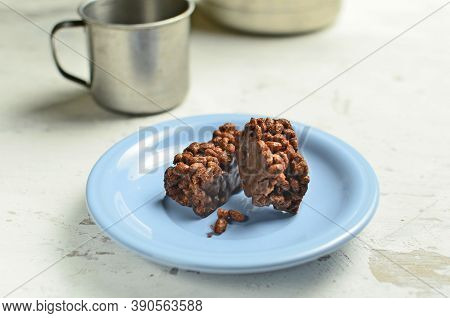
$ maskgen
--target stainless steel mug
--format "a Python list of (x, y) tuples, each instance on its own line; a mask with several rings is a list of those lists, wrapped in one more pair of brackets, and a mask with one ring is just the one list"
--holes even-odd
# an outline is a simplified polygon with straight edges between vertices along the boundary
[[(152, 114), (168, 110), (180, 104), (187, 94), (189, 83), (189, 63), (188, 40), (190, 28), (190, 18), (195, 6), (193, 2), (184, 0), (91, 0), (81, 5), (78, 10), (82, 20), (60, 22), (55, 25), (51, 33), (52, 54), (59, 72), (65, 77), (89, 88), (98, 104), (110, 110), (130, 114)], [(57, 57), (55, 45), (55, 35), (60, 29), (68, 27), (84, 27), (87, 31), (90, 71), (90, 80), (84, 80), (68, 73), (61, 66)]]

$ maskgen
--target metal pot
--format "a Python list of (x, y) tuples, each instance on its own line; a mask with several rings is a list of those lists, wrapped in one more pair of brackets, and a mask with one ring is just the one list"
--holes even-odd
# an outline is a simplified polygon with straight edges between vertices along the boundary
[(341, 5), (341, 0), (201, 0), (198, 5), (206, 14), (221, 24), (228, 27), (238, 30), (251, 33), (268, 34), (291, 34), (309, 32), (323, 28), (335, 21)]

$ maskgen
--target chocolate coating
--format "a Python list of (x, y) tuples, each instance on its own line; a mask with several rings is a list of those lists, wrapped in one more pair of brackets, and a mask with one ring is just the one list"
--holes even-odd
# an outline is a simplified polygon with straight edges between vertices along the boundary
[(297, 212), (301, 201), (308, 188), (309, 179), (307, 163), (298, 151), (298, 140), (290, 122), (286, 119), (252, 118), (246, 125), (239, 139), (238, 148), (238, 163), (241, 180), (245, 195), (252, 198), (252, 203), (257, 206), (267, 206), (272, 204), (275, 209), (293, 213)]
[(232, 194), (241, 190), (240, 181), (237, 164), (236, 151), (237, 140), (239, 136), (239, 132), (233, 124), (228, 123), (219, 127), (213, 134), (213, 138), (210, 142), (200, 143), (195, 142), (191, 144), (180, 154), (176, 155), (173, 162), (175, 166), (167, 168), (164, 178), (164, 183), (166, 194), (180, 204), (186, 206), (192, 207), (195, 213), (201, 217), (205, 217), (212, 213), (215, 209), (224, 204)]

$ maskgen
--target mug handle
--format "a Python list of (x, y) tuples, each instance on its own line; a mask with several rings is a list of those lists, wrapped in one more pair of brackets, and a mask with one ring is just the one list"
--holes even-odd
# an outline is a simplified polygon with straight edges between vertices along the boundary
[(89, 88), (90, 84), (86, 81), (68, 73), (62, 68), (58, 60), (56, 52), (55, 39), (55, 35), (59, 30), (64, 28), (79, 27), (85, 26), (85, 22), (81, 20), (71, 20), (69, 21), (63, 21), (59, 23), (54, 26), (51, 32), (51, 45), (52, 55), (58, 70), (64, 77), (77, 83)]

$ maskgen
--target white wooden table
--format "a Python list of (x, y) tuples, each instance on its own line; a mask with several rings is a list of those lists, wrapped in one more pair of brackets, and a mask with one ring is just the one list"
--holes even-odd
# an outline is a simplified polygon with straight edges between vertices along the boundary
[[(57, 21), (77, 17), (75, 11), (79, 0), (51, 1), (0, 0), (0, 88), (1, 92), (0, 119), (0, 251), (0, 294), (13, 297), (36, 296), (127, 296), (131, 297), (178, 296), (254, 296), (320, 297), (339, 296), (450, 296), (450, 37), (450, 5), (433, 15), (291, 109), (283, 116), (318, 127), (343, 139), (359, 150), (372, 164), (378, 174), (381, 190), (381, 200), (376, 216), (360, 237), (329, 257), (292, 269), (258, 275), (226, 276), (192, 273), (158, 266), (116, 244), (104, 236), (100, 236), (79, 249), (73, 249), (99, 231), (89, 220), (84, 200), (85, 183), (90, 169), (101, 154), (116, 141), (144, 126), (171, 118), (168, 113), (144, 118), (126, 118), (106, 112), (96, 106), (86, 90), (62, 78), (56, 70), (50, 56), (48, 32)], [(389, 1), (347, 0), (335, 26), (321, 32), (299, 37), (266, 38), (236, 34), (215, 26), (197, 13), (194, 17), (191, 47), (192, 80), (190, 93), (185, 103), (172, 112), (179, 117), (195, 114), (244, 111), (272, 115), (301, 99), (441, 6), (445, 1)], [(69, 50), (60, 49), (64, 67), (86, 76), (87, 62)], [(60, 37), (81, 52), (86, 53), (84, 35), (79, 29), (60, 33)]]

